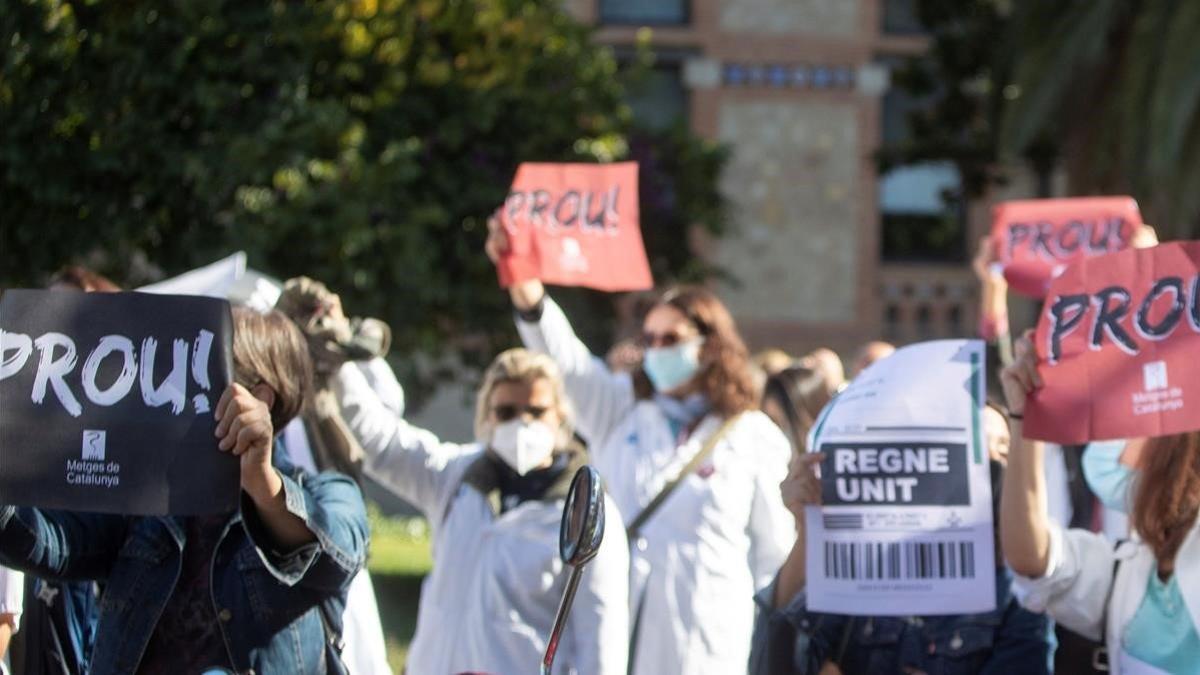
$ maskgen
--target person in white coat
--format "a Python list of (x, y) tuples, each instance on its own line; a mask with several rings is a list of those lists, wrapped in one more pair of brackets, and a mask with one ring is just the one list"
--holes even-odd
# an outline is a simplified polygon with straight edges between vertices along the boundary
[[(579, 412), (578, 428), (628, 525), (644, 519), (631, 549), (630, 611), (633, 624), (630, 640), (631, 672), (640, 675), (671, 673), (727, 675), (747, 670), (755, 612), (754, 593), (767, 586), (789, 551), (795, 536), (793, 521), (780, 496), (779, 485), (786, 477), (791, 446), (779, 428), (757, 409), (758, 394), (750, 371), (747, 351), (725, 306), (711, 293), (698, 287), (669, 292), (651, 307), (643, 322), (644, 369), (657, 392), (647, 400), (637, 400), (630, 373), (614, 373), (576, 337), (561, 308), (546, 296), (541, 282), (529, 281), (509, 288), (519, 318), (518, 328), (526, 347), (550, 355), (562, 369), (568, 393)], [(491, 222), (487, 251), (494, 261), (507, 252), (507, 238), (501, 225)], [(676, 488), (648, 519), (638, 517), (667, 484), (682, 476)], [(684, 476), (684, 470), (712, 440), (711, 454)]]
[[(587, 461), (586, 453), (573, 442), (571, 414), (557, 367), (549, 358), (520, 348), (501, 353), (488, 369), (478, 395), (475, 434), (479, 442), (463, 445), (445, 442), (389, 411), (358, 368), (343, 365), (336, 382), (343, 416), (365, 451), (363, 472), (422, 510), (432, 528), (433, 569), (423, 583), (416, 631), (409, 654), (406, 672), (448, 674), (469, 671), (499, 674), (534, 672), (540, 664), (567, 576), (558, 551), (559, 531), (566, 493), (575, 471)], [(628, 625), (628, 550), (615, 503), (606, 501), (609, 524), (597, 557), (586, 567), (554, 665), (554, 673), (625, 675)]]
[(0, 675), (6, 675), (9, 671), (7, 664), (9, 647), (14, 634), (18, 631), (23, 610), (24, 592), (24, 573), (4, 567), (0, 567)]
[(1044, 611), (1061, 624), (1085, 636), (1106, 643), (1110, 673), (1133, 675), (1144, 673), (1200, 674), (1200, 525), (1200, 431), (1147, 439), (1135, 467), (1115, 466), (1119, 453), (1112, 453), (1114, 471), (1127, 471), (1127, 479), (1112, 482), (1123, 494), (1104, 497), (1127, 502), (1133, 539), (1116, 545), (1103, 535), (1079, 529), (1065, 529), (1048, 519), (1041, 443), (1023, 438), (1022, 420), (1028, 393), (1041, 386), (1034, 349), (1027, 335), (1017, 342), (1015, 363), (1001, 373), (1011, 415), (1013, 437), (1021, 440), (1011, 449), (1002, 493), (1001, 514), (1001, 541), (1004, 554), (1017, 577), (1016, 590), (1024, 605), (1033, 611)]

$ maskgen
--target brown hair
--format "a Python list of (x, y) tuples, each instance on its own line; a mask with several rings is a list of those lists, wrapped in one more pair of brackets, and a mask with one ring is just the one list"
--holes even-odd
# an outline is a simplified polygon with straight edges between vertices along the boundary
[(233, 361), (235, 382), (249, 388), (264, 382), (275, 394), (275, 400), (271, 408), (271, 419), (275, 433), (279, 433), (299, 412), (312, 387), (313, 372), (306, 342), (296, 325), (282, 313), (273, 310), (264, 314), (242, 307), (234, 307)]
[(713, 410), (726, 417), (757, 408), (758, 395), (751, 372), (747, 348), (738, 333), (733, 319), (724, 304), (709, 290), (694, 286), (682, 286), (670, 290), (662, 296), (657, 304), (671, 306), (683, 313), (697, 328), (705, 340), (700, 354), (701, 370), (698, 376), (699, 391), (706, 396)]
[(1135, 486), (1132, 519), (1134, 527), (1147, 545), (1153, 550), (1160, 567), (1173, 561), (1186, 536), (1195, 525), (1200, 505), (1200, 431), (1150, 438), (1141, 455), (1138, 475)]
[(801, 366), (796, 366), (779, 371), (768, 379), (764, 388), (763, 399), (773, 399), (778, 403), (786, 418), (788, 432), (796, 452), (801, 453), (807, 451), (807, 437), (821, 411), (832, 398), (826, 386), (825, 374), (814, 369)]
[(78, 265), (72, 265), (62, 268), (52, 276), (49, 286), (61, 285), (87, 292), (118, 292), (122, 290), (120, 286), (96, 272), (86, 267)]

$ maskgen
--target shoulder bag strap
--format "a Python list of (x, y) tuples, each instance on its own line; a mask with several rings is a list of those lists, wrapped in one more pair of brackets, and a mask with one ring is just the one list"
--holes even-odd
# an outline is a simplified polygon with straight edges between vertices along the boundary
[(696, 471), (699, 467), (713, 452), (716, 446), (743, 414), (739, 413), (729, 418), (712, 434), (706, 440), (703, 446), (674, 479), (667, 482), (662, 489), (642, 510), (631, 522), (627, 528), (627, 536), (630, 543), (634, 542), (639, 535), (641, 529), (685, 478)]

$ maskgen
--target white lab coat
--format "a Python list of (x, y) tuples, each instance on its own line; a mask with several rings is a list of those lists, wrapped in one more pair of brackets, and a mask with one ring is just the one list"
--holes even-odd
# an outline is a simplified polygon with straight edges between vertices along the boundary
[[(747, 671), (755, 611), (753, 595), (771, 582), (795, 540), (794, 520), (782, 502), (779, 485), (785, 479), (791, 450), (785, 435), (764, 415), (757, 411), (744, 414), (718, 443), (711, 458), (684, 481), (641, 530), (642, 536), (631, 549), (630, 615), (642, 609), (632, 671), (638, 675), (675, 673), (724, 675)], [(629, 376), (613, 373), (578, 340), (560, 308), (548, 298), (539, 323), (517, 322), (526, 347), (549, 354), (562, 369), (568, 392), (579, 413), (578, 430), (589, 443), (590, 454), (624, 517), (631, 521), (688, 462), (723, 421), (709, 414), (683, 443), (673, 435), (666, 415), (654, 401), (636, 402)]]
[[(558, 556), (558, 538), (564, 500), (530, 501), (497, 516), (485, 495), (461, 481), (467, 468), (485, 451), (480, 445), (444, 443), (432, 433), (412, 426), (383, 407), (359, 371), (344, 368), (337, 377), (343, 416), (365, 450), (364, 472), (420, 509), (431, 522), (434, 567), (423, 583), (417, 627), (405, 671), (438, 675), (472, 671), (502, 675), (537, 672), (569, 572)], [(554, 673), (622, 675), (626, 672), (628, 569), (628, 549), (615, 503), (606, 500), (607, 528), (598, 556), (586, 567), (555, 661)]]
[[(1157, 563), (1151, 549), (1139, 541), (1127, 541), (1116, 547), (1105, 535), (1077, 529), (1068, 529), (1052, 524), (1050, 531), (1049, 561), (1046, 574), (1038, 579), (1015, 577), (1014, 590), (1022, 605), (1034, 612), (1045, 612), (1062, 625), (1092, 640), (1104, 638), (1108, 647), (1111, 674), (1120, 675), (1120, 656), (1123, 634), (1143, 601), (1150, 574), (1156, 573)], [(1194, 626), (1200, 627), (1200, 523), (1186, 537), (1177, 555), (1175, 572), (1183, 599)], [(1110, 589), (1107, 627), (1102, 625)], [(1113, 572), (1116, 559), (1121, 560), (1114, 585)]]
[[(0, 567), (0, 614), (13, 614), (13, 634), (19, 630), (20, 617), (23, 612), (24, 590), (24, 573), (4, 567)], [(0, 654), (0, 675), (8, 673), (7, 663), (9, 654)]]

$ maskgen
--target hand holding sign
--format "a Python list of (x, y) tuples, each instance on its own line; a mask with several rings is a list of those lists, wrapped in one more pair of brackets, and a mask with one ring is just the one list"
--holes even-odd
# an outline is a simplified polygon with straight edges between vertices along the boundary
[(498, 214), (504, 237), (490, 236), (488, 254), (496, 262), (501, 285), (507, 288), (528, 280), (571, 286), (583, 286), (608, 291), (643, 290), (651, 288), (653, 284), (642, 240), (638, 215), (637, 166), (634, 162), (606, 165), (525, 163), (520, 166), (509, 195)]
[(1025, 295), (1038, 298), (1045, 296), (1051, 280), (1073, 261), (1117, 251), (1130, 247), (1142, 226), (1141, 215), (1136, 203), (1131, 197), (1090, 197), (1086, 198), (1046, 199), (1002, 202), (993, 209), (992, 237), (1004, 269), (1005, 276), (1012, 288)]
[(1200, 401), (1200, 361), (1195, 357), (1200, 346), (1200, 242), (1177, 242), (1084, 260), (1069, 267), (1051, 286), (1036, 333), (1038, 371), (1046, 385), (1029, 397), (1025, 428), (1027, 437), (1061, 443), (1081, 443), (1093, 440), (1151, 437), (1200, 429), (1200, 417), (1195, 413)]
[(237, 466), (215, 449), (213, 407), (232, 376), (232, 322), (228, 302), (207, 298), (130, 293), (92, 294), (58, 291), (9, 290), (0, 300), (0, 479), (0, 502), (11, 504), (84, 511), (155, 515), (221, 513), (237, 507)]

